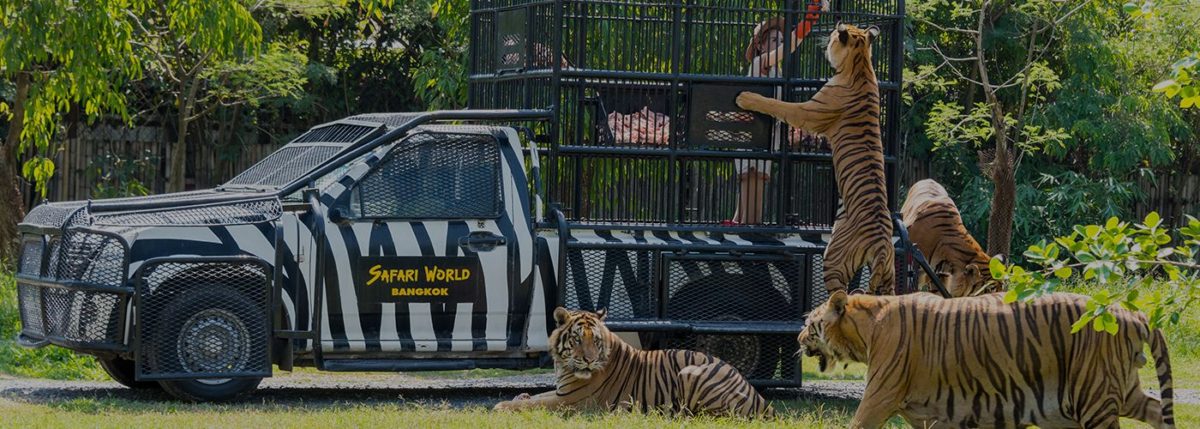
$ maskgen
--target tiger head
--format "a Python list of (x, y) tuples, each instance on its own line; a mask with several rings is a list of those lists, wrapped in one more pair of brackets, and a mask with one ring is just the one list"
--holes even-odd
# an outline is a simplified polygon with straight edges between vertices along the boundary
[(603, 323), (607, 312), (603, 309), (595, 313), (584, 311), (570, 311), (559, 306), (553, 313), (558, 327), (550, 334), (551, 353), (560, 375), (564, 372), (570, 373), (579, 379), (585, 380), (590, 379), (593, 373), (604, 369), (610, 357), (611, 347), (608, 340), (611, 334)]
[(871, 44), (878, 35), (880, 31), (876, 26), (871, 26), (865, 29), (861, 29), (856, 26), (839, 22), (830, 36), (826, 51), (827, 58), (837, 73), (845, 72), (847, 66), (862, 64), (869, 69), (871, 65)]
[(843, 291), (835, 291), (830, 297), (828, 301), (808, 314), (804, 327), (797, 339), (804, 353), (808, 356), (815, 356), (819, 358), (820, 371), (824, 372), (830, 369), (839, 361), (857, 360), (852, 352), (836, 333), (847, 309), (848, 295)]

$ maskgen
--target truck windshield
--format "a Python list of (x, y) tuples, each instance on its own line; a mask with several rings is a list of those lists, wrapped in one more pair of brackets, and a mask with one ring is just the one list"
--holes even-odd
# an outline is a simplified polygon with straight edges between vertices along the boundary
[(362, 124), (335, 123), (310, 130), (241, 173), (225, 184), (224, 187), (234, 189), (257, 188), (278, 188), (289, 184), (303, 177), (318, 166), (332, 159), (358, 142), (375, 135), (379, 127)]

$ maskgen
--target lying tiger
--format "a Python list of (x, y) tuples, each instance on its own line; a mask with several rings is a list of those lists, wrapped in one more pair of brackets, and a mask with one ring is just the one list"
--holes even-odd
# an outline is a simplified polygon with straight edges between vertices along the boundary
[(734, 367), (716, 358), (699, 352), (679, 350), (645, 351), (634, 348), (609, 331), (604, 324), (605, 312), (569, 311), (560, 307), (553, 312), (558, 325), (549, 337), (557, 378), (556, 390), (532, 396), (524, 394), (495, 406), (496, 410), (547, 409), (579, 409), (659, 411), (671, 414), (697, 414), (728, 415), (748, 418), (773, 416), (773, 409), (740, 374)]
[(924, 179), (911, 186), (901, 210), (902, 218), (912, 242), (926, 257), (947, 290), (954, 297), (972, 296), (1002, 290), (1002, 285), (991, 278), (988, 266), (991, 259), (966, 229), (956, 206), (942, 185), (931, 179)]
[[(1162, 331), (1149, 331), (1145, 315), (1110, 306), (1120, 325), (1117, 336), (1085, 329), (1071, 335), (1071, 325), (1085, 312), (1086, 296), (1058, 293), (1028, 303), (1004, 304), (1000, 293), (967, 298), (945, 299), (929, 293), (880, 297), (864, 295), (849, 296), (839, 291), (810, 315), (798, 339), (809, 356), (820, 356), (822, 371), (840, 359), (867, 363), (867, 388), (850, 426), (854, 428), (877, 428), (897, 413), (914, 427), (1082, 427), (1087, 428), (1118, 427), (1118, 417), (1131, 417), (1161, 428), (1173, 428), (1171, 368)], [(1137, 370), (1147, 362), (1142, 350), (1148, 342), (1155, 361), (1163, 401), (1149, 397), (1141, 390)]]

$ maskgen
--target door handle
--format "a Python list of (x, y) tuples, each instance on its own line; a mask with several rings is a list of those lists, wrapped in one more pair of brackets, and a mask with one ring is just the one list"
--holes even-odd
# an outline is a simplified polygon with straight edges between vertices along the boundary
[(459, 246), (476, 252), (483, 251), (489, 251), (493, 250), (498, 246), (502, 246), (506, 245), (506, 239), (502, 236), (496, 235), (489, 231), (476, 231), (459, 238)]

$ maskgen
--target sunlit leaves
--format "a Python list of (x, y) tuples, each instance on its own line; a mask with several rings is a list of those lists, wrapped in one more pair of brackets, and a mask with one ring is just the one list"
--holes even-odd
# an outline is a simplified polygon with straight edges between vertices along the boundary
[[(1169, 230), (1162, 228), (1163, 220), (1157, 213), (1151, 212), (1140, 223), (1132, 224), (1111, 217), (1102, 225), (1081, 225), (1074, 227), (1072, 234), (1030, 246), (1023, 254), (1028, 262), (1036, 266), (1035, 270), (1027, 271), (1019, 265), (1006, 266), (994, 259), (989, 267), (993, 277), (1006, 282), (1009, 288), (1005, 298), (1009, 302), (1031, 299), (1055, 291), (1067, 281), (1093, 282), (1103, 287), (1092, 295), (1085, 313), (1073, 326), (1073, 332), (1090, 326), (1093, 330), (1116, 334), (1118, 327), (1116, 319), (1108, 312), (1111, 305), (1118, 305), (1130, 310), (1147, 312), (1152, 327), (1176, 322), (1200, 291), (1200, 266), (1194, 256), (1200, 253), (1200, 220), (1188, 216), (1186, 225), (1178, 229), (1178, 235), (1184, 238), (1183, 243), (1172, 246), (1172, 237)], [(1156, 288), (1151, 294), (1142, 292), (1153, 283), (1165, 284), (1166, 288)]]

